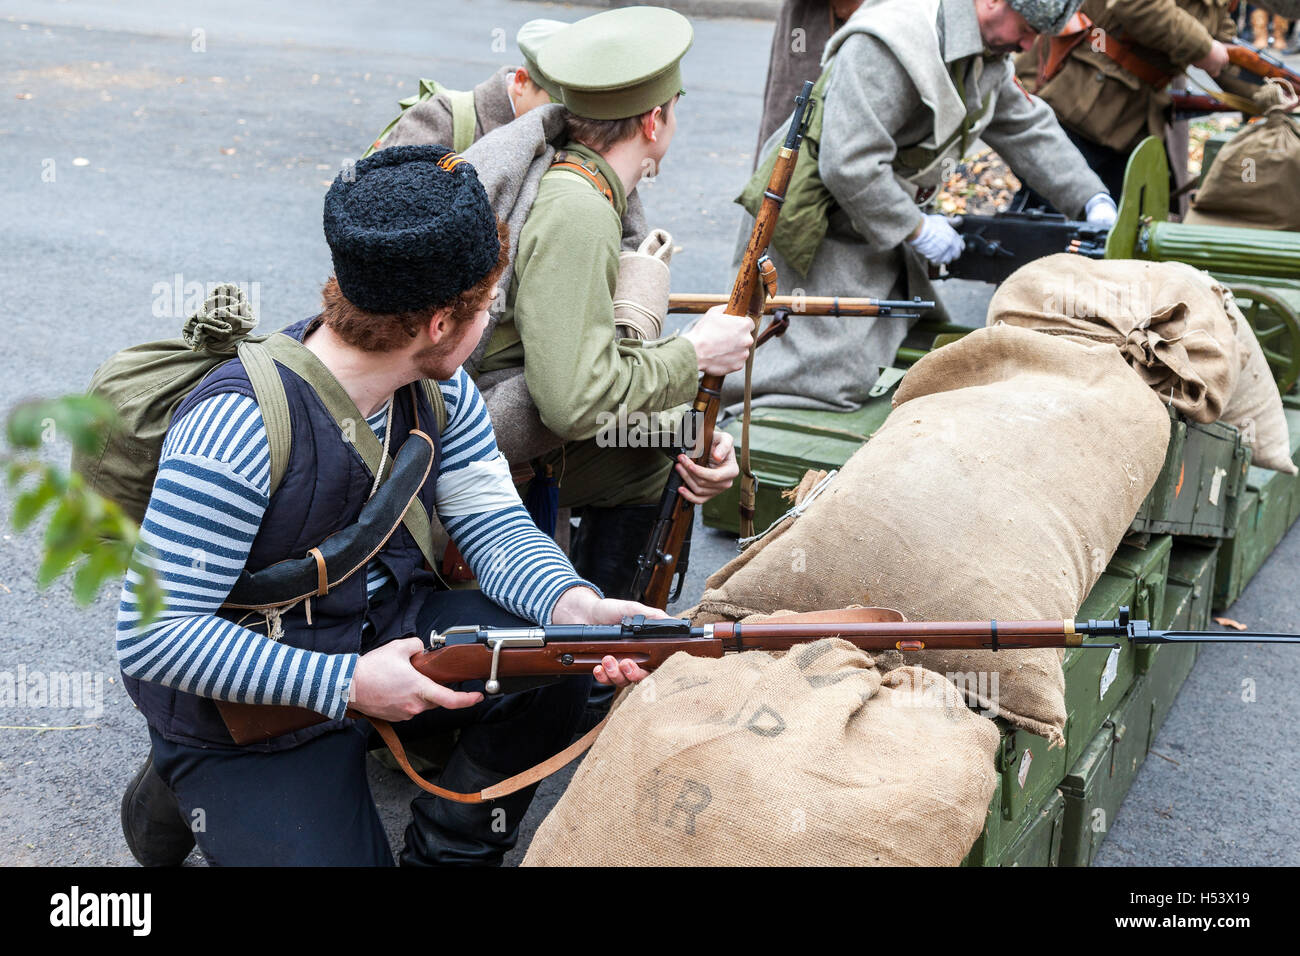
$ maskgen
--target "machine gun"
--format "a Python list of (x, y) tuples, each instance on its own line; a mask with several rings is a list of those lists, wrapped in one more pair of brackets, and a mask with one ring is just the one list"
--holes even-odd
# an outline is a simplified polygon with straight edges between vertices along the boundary
[(931, 266), (931, 278), (959, 278), (998, 284), (1021, 266), (1044, 256), (1060, 252), (1070, 252), (1096, 259), (1104, 258), (1108, 229), (1069, 219), (1058, 213), (1041, 210), (1004, 212), (993, 216), (966, 215), (962, 217), (958, 230), (965, 240), (965, 250), (960, 257), (944, 267)]

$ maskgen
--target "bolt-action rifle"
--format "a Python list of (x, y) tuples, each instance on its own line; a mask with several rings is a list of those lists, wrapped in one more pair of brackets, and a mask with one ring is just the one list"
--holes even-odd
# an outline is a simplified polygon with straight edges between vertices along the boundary
[[(770, 296), (764, 304), (764, 313), (782, 313), (823, 317), (888, 317), (907, 320), (918, 319), (922, 313), (935, 308), (935, 303), (916, 297), (910, 300), (895, 300), (831, 296)], [(704, 293), (674, 293), (669, 298), (669, 313), (688, 314), (703, 313), (716, 306), (729, 304), (729, 297), (720, 294)]]
[[(765, 336), (758, 333), (766, 300), (777, 293), (777, 275), (767, 252), (810, 117), (812, 83), (806, 81), (796, 103), (785, 140), (779, 151), (727, 303), (727, 314), (752, 317), (756, 344), (782, 332), (770, 326)], [(632, 590), (633, 597), (643, 603), (664, 609), (669, 601), (674, 576), (678, 580), (672, 599), (679, 595), (687, 568), (690, 536), (694, 517), (693, 505), (678, 493), (682, 481), (674, 466), (661, 496), (656, 521), (639, 559)], [(714, 428), (720, 407), (723, 375), (703, 375), (689, 415), (693, 420), (681, 433), (697, 437), (694, 449), (680, 449), (702, 465), (709, 466)]]
[(1238, 78), (1251, 82), (1257, 85), (1270, 77), (1281, 79), (1287, 82), (1295, 94), (1300, 96), (1300, 74), (1288, 67), (1281, 61), (1261, 50), (1257, 49), (1235, 37), (1226, 45), (1229, 62), (1239, 69), (1234, 72)]
[[(718, 623), (694, 627), (686, 619), (632, 617), (610, 626), (575, 625), (508, 628), (464, 626), (431, 635), (429, 649), (412, 656), (411, 663), (420, 673), (443, 686), (481, 680), (488, 695), (514, 692), (567, 676), (587, 677), (606, 655), (632, 660), (651, 672), (677, 652), (716, 659), (729, 652), (787, 650), (807, 642), (835, 636), (868, 651), (897, 650), (907, 652), (929, 649), (1005, 650), (1056, 647), (1111, 650), (1120, 646), (1113, 638), (1136, 644), (1201, 643), (1300, 643), (1300, 634), (1159, 630), (1146, 621), (1133, 619), (1125, 606), (1115, 620), (907, 622), (899, 612), (884, 608), (861, 608), (787, 615), (756, 623)], [(325, 721), (325, 716), (305, 708), (216, 702), (236, 744), (256, 743)], [(395, 733), (385, 721), (368, 717), (413, 780), (425, 789), (466, 803), (492, 799), (536, 782), (578, 756), (595, 737), (595, 732), (537, 768), (474, 795), (452, 794), (433, 787), (411, 770)], [(367, 716), (350, 710), (350, 717)]]

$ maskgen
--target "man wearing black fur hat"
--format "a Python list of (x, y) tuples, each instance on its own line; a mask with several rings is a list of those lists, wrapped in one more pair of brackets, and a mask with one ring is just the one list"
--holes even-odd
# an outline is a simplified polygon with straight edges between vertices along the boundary
[[(176, 408), (141, 531), (167, 595), (160, 619), (141, 627), (135, 577), (125, 581), (118, 623), (118, 650), (126, 687), (148, 722), (153, 751), (123, 799), (123, 827), (134, 856), (144, 864), (180, 863), (196, 840), (212, 864), (392, 864), (392, 855), (365, 778), (369, 725), (343, 716), (348, 709), (426, 730), (458, 728), (460, 737), (439, 781), (447, 789), (473, 792), (532, 766), (563, 748), (578, 724), (591, 681), (566, 680), (525, 692), (485, 700), (478, 684), (441, 687), (410, 666), (422, 635), (458, 624), (612, 623), (629, 614), (660, 615), (636, 603), (604, 599), (533, 524), (519, 501), (476, 388), (459, 366), (479, 340), (508, 246), (472, 166), (442, 146), (383, 150), (334, 182), (326, 198), (324, 224), (337, 275), (325, 285), (322, 313), (282, 330), (321, 366), (309, 382), (285, 365), (277, 366), (288, 400), (293, 442), (283, 477), (271, 494), (268, 431), (240, 359), (218, 367)], [(350, 527), (380, 484), (322, 395), (356, 406), (353, 420), (395, 454), (416, 430), (437, 433), (438, 412), (420, 380), (433, 379), (446, 413), (432, 469), (416, 497), (429, 514), (435, 513), (480, 580), (482, 591), (437, 592), (414, 535), (400, 526), (361, 571), (330, 585), (327, 593), (253, 623), (225, 603), (238, 575), (302, 556), (330, 535)], [(414, 801), (401, 862), (414, 865), (499, 863), (515, 840), (534, 787), (488, 804), (460, 805), (423, 794)], [(214, 700), (310, 707), (326, 721), (254, 746), (236, 746), (219, 716)], [(594, 669), (599, 682), (623, 686), (646, 675), (635, 663), (607, 658)]]

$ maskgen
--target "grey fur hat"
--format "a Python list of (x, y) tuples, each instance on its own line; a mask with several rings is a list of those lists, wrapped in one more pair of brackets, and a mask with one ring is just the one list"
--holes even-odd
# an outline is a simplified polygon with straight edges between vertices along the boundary
[(1007, 0), (1010, 7), (1022, 15), (1030, 26), (1040, 34), (1050, 36), (1059, 33), (1066, 25), (1069, 20), (1081, 7), (1083, 0)]

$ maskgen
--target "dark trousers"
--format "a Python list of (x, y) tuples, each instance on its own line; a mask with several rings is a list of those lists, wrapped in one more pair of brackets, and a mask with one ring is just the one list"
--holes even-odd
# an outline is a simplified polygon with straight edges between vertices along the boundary
[[(392, 854), (366, 778), (366, 753), (377, 738), (367, 722), (360, 721), (290, 749), (273, 753), (205, 749), (167, 741), (151, 729), (156, 769), (173, 791), (206, 859), (213, 865), (393, 865)], [(519, 693), (509, 694), (460, 710), (434, 709), (395, 726), (399, 736), (415, 738), (456, 729), (461, 736), (438, 782), (451, 790), (474, 791), (538, 764), (567, 746), (579, 724), (592, 681), (588, 677), (566, 679)], [(457, 805), (422, 792), (412, 803), (413, 823), (407, 828), (403, 865), (497, 864), (518, 839), (518, 827), (536, 788), (529, 788), (486, 805)], [(526, 623), (498, 607), (477, 591), (453, 591), (427, 602), (418, 624), (422, 635), (458, 624), (517, 626)], [(481, 681), (455, 685), (459, 690), (482, 690)]]
[[(1105, 146), (1088, 139), (1068, 128), (1062, 126), (1067, 138), (1079, 149), (1088, 165), (1099, 177), (1117, 204), (1120, 199), (1129, 154)], [(1046, 199), (1028, 186), (1024, 186), (1021, 191), (1027, 194), (1028, 200), (1021, 208), (1032, 209), (1038, 208), (1052, 210), (1052, 206)], [(1055, 210), (1071, 218), (1082, 218), (1082, 210)]]

